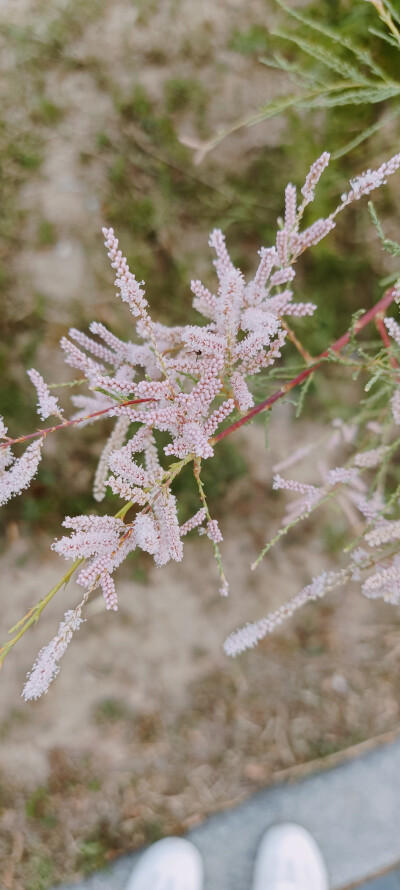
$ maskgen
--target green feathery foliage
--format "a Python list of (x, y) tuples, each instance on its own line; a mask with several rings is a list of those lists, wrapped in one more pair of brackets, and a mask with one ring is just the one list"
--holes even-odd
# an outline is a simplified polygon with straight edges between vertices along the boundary
[(377, 214), (373, 203), (370, 201), (368, 205), (369, 210), (372, 221), (376, 228), (383, 249), (393, 256), (400, 256), (400, 244), (397, 242), (387, 238), (386, 237), (383, 231), (382, 225)]
[[(333, 109), (356, 106), (371, 110), (371, 106), (377, 107), (373, 122), (366, 126), (360, 125), (354, 136), (338, 147), (332, 157), (337, 158), (351, 151), (395, 118), (400, 112), (400, 14), (388, 0), (375, 0), (352, 7), (351, 11), (340, 16), (334, 13), (330, 16), (332, 23), (326, 23), (327, 16), (321, 21), (320, 6), (314, 16), (288, 7), (280, 0), (275, 0), (285, 15), (286, 27), (273, 28), (268, 36), (272, 45), (274, 37), (285, 42), (285, 54), (274, 51), (259, 60), (265, 65), (283, 71), (294, 85), (295, 89), (267, 103), (248, 116), (236, 121), (229, 127), (220, 131), (209, 141), (199, 144), (197, 156), (201, 158), (232, 132), (292, 110)], [(372, 25), (377, 12), (386, 29), (382, 30)]]

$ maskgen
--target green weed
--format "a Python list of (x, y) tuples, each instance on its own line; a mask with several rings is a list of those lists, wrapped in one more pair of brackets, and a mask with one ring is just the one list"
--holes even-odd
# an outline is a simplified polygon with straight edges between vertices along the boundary
[(78, 844), (78, 854), (76, 864), (76, 869), (82, 871), (86, 874), (104, 868), (107, 864), (111, 855), (118, 852), (120, 842), (117, 831), (107, 820), (101, 820), (94, 828), (91, 833)]
[(29, 864), (27, 882), (25, 885), (26, 890), (46, 890), (52, 884), (54, 876), (54, 867), (52, 861), (46, 856), (41, 857), (37, 855), (31, 857)]
[(266, 27), (254, 24), (249, 27), (246, 31), (235, 30), (232, 35), (228, 44), (229, 48), (244, 55), (259, 55), (267, 50), (270, 41)]
[(48, 220), (44, 219), (39, 222), (38, 229), (37, 238), (39, 246), (47, 247), (55, 244), (57, 237), (56, 229), (53, 223)]
[(86, 874), (104, 868), (107, 861), (106, 857), (107, 853), (107, 849), (101, 840), (90, 840), (81, 841), (78, 846), (79, 851), (77, 865), (78, 869), (83, 871)]
[(51, 796), (47, 788), (43, 786), (36, 789), (28, 798), (25, 804), (25, 810), (27, 818), (39, 820), (46, 828), (53, 828), (57, 822), (57, 817), (55, 813), (52, 809), (52, 801)]
[(114, 723), (122, 720), (131, 719), (132, 715), (130, 710), (123, 701), (115, 698), (105, 698), (95, 705), (92, 711), (92, 719), (94, 723), (101, 724)]

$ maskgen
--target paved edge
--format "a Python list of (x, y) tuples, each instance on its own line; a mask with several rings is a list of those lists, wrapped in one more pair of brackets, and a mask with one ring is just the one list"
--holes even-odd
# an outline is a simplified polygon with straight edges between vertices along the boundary
[[(260, 791), (236, 808), (214, 815), (186, 835), (201, 851), (205, 867), (205, 890), (250, 890), (252, 870), (256, 849), (264, 831), (275, 822), (292, 821), (301, 824), (311, 832), (319, 844), (327, 865), (332, 890), (338, 890), (364, 881), (370, 876), (397, 865), (400, 857), (400, 739), (350, 761), (291, 784), (284, 784)], [(141, 852), (137, 852), (114, 861), (106, 871), (97, 873), (78, 883), (61, 885), (56, 890), (124, 890), (127, 879)], [(397, 872), (368, 881), (364, 890), (400, 890), (400, 879)]]
[(388, 873), (376, 877), (360, 885), (359, 883), (356, 887), (349, 888), (349, 890), (400, 890), (400, 869), (396, 868)]

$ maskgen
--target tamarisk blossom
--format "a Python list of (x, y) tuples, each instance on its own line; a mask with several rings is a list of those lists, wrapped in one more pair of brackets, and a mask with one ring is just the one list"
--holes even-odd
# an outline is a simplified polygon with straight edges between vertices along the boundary
[(389, 161), (383, 163), (375, 170), (370, 169), (358, 176), (350, 180), (351, 188), (349, 192), (342, 195), (342, 201), (344, 206), (367, 195), (372, 191), (386, 183), (388, 176), (394, 174), (400, 167), (400, 152), (392, 157)]
[(207, 522), (207, 535), (211, 541), (217, 544), (223, 541), (223, 537), (218, 524), (217, 520), (212, 519)]
[(58, 416), (63, 421), (63, 413), (59, 406), (56, 398), (50, 394), (50, 391), (43, 378), (35, 369), (30, 369), (27, 373), (37, 392), (38, 398), (38, 412), (43, 421), (52, 415)]
[(357, 497), (356, 504), (357, 508), (369, 524), (371, 522), (376, 523), (382, 516), (385, 511), (385, 502), (382, 491), (377, 490), (372, 495)]
[(382, 519), (377, 522), (372, 530), (365, 535), (365, 540), (372, 546), (379, 546), (396, 540), (400, 540), (400, 520), (388, 520)]
[(354, 467), (337, 467), (327, 471), (327, 481), (328, 485), (333, 486), (338, 485), (336, 484), (351, 483), (357, 485), (359, 478), (358, 470)]
[(159, 548), (159, 535), (157, 525), (155, 519), (151, 515), (143, 513), (138, 513), (133, 523), (137, 545), (144, 551), (152, 555), (156, 554)]
[(382, 445), (367, 451), (357, 453), (353, 458), (355, 466), (359, 468), (366, 468), (371, 469), (380, 466), (382, 460), (388, 452), (389, 450), (388, 446)]
[(290, 232), (296, 224), (297, 208), (297, 191), (295, 186), (290, 182), (285, 189), (285, 229)]
[(396, 388), (391, 399), (391, 406), (393, 418), (396, 424), (400, 426), (400, 389)]
[(332, 218), (322, 218), (313, 223), (309, 228), (302, 232), (292, 236), (290, 243), (292, 251), (298, 256), (305, 250), (310, 247), (315, 245), (328, 235), (331, 230), (336, 226)]
[(302, 483), (292, 479), (286, 479), (279, 474), (275, 474), (273, 481), (273, 489), (276, 490), (284, 489), (298, 493), (301, 497), (292, 502), (285, 515), (284, 520), (285, 524), (290, 523), (297, 517), (309, 512), (313, 509), (323, 496), (324, 492), (322, 488), (311, 484)]
[(247, 649), (252, 648), (267, 635), (275, 631), (277, 627), (290, 617), (299, 609), (309, 602), (323, 597), (331, 590), (337, 586), (343, 584), (348, 577), (348, 573), (345, 569), (337, 572), (323, 572), (315, 578), (288, 602), (258, 621), (248, 624), (229, 635), (224, 644), (224, 649), (227, 655), (234, 657)]
[(389, 559), (381, 562), (377, 571), (369, 575), (362, 585), (362, 593), (369, 599), (382, 598), (384, 601), (394, 605), (400, 605), (400, 554), (398, 553)]
[[(8, 466), (13, 462), (14, 458), (11, 448), (3, 445), (0, 449), (0, 478), (1, 480), (1, 475)], [(5, 426), (3, 418), (0, 415), (0, 439), (8, 439), (7, 433), (9, 429)]]
[[(335, 467), (328, 470), (321, 467), (324, 480), (322, 487), (291, 479), (285, 479), (278, 472), (274, 477), (273, 488), (295, 492), (300, 496), (286, 513), (284, 528), (279, 531), (276, 540), (287, 531), (289, 526), (318, 506), (329, 493), (337, 492), (337, 498), (351, 524), (355, 524), (359, 533), (360, 523), (354, 520), (354, 505), (368, 523), (367, 528), (361, 528), (361, 535), (370, 548), (381, 548), (374, 554), (360, 547), (354, 552), (347, 568), (337, 573), (324, 573), (309, 584), (292, 600), (260, 621), (248, 625), (231, 635), (224, 644), (227, 654), (234, 655), (254, 645), (268, 633), (272, 633), (278, 625), (311, 598), (316, 598), (347, 579), (362, 581), (362, 592), (369, 597), (381, 597), (390, 603), (400, 603), (400, 556), (384, 551), (384, 547), (400, 540), (400, 520), (387, 520), (383, 515), (387, 508), (381, 491), (377, 489), (371, 493), (359, 473), (380, 467), (390, 449), (386, 444), (356, 453), (353, 457), (352, 465)], [(357, 427), (353, 424), (348, 425), (337, 419), (333, 423), (335, 430), (334, 436), (329, 437), (328, 444), (330, 451), (340, 445), (351, 446), (357, 434)], [(274, 469), (283, 469), (308, 456), (318, 444), (314, 442), (298, 450), (289, 458), (280, 462)], [(373, 435), (382, 435), (384, 427), (369, 420), (367, 427)]]
[(390, 335), (400, 347), (400, 325), (396, 322), (394, 318), (390, 317), (384, 318), (384, 323)]
[(122, 520), (114, 517), (89, 515), (89, 516), (66, 517), (63, 523), (64, 526), (73, 530), (72, 534), (55, 541), (52, 545), (53, 550), (69, 559), (85, 559), (92, 558), (88, 566), (81, 570), (77, 578), (77, 583), (91, 591), (100, 585), (103, 591), (107, 609), (118, 610), (117, 601), (112, 573), (122, 560), (136, 545), (135, 539), (131, 540), (131, 536)]
[(23, 455), (19, 458), (15, 459), (10, 448), (5, 448), (1, 454), (0, 463), (0, 504), (4, 504), (13, 497), (21, 493), (24, 489), (28, 488), (37, 471), (41, 458), (41, 451), (43, 443), (43, 438), (40, 438), (29, 445)]
[[(352, 555), (352, 559), (347, 567), (336, 572), (324, 572), (315, 578), (294, 597), (264, 618), (247, 625), (231, 634), (224, 643), (224, 651), (231, 656), (235, 656), (249, 648), (253, 647), (268, 634), (272, 633), (287, 619), (308, 602), (325, 596), (329, 591), (350, 579), (362, 582), (361, 592), (369, 598), (383, 598), (387, 603), (400, 605), (400, 553), (381, 555), (380, 559), (370, 554), (363, 548), (358, 548)], [(361, 497), (353, 491), (353, 498), (358, 508), (369, 522), (375, 523), (373, 529), (365, 534), (365, 541), (372, 548), (380, 547), (400, 540), (400, 520), (387, 520), (382, 518), (385, 502), (380, 492), (376, 492), (370, 497)], [(303, 494), (302, 510), (310, 509), (319, 502), (317, 495), (321, 498), (325, 490), (293, 480), (286, 480), (277, 475), (274, 480), (274, 488), (284, 488)], [(330, 486), (338, 484), (355, 485), (356, 489), (366, 491), (368, 486), (362, 485), (355, 467), (345, 468), (338, 467), (328, 472)], [(376, 466), (388, 450), (386, 445), (355, 455), (355, 461), (360, 469), (370, 469)], [(362, 574), (369, 572), (368, 577), (362, 581)], [(378, 569), (371, 573), (371, 565)], [(303, 511), (297, 510), (297, 516)]]
[(303, 196), (303, 205), (304, 207), (309, 203), (313, 201), (315, 196), (315, 189), (323, 172), (329, 164), (330, 158), (330, 154), (325, 151), (311, 166), (303, 187), (302, 187), (301, 192)]
[(42, 694), (47, 693), (51, 682), (56, 677), (60, 670), (58, 662), (65, 653), (73, 634), (81, 625), (83, 620), (81, 616), (82, 607), (78, 606), (76, 610), (68, 610), (59, 626), (58, 632), (51, 642), (41, 649), (24, 685), (22, 695), (26, 701), (39, 698)]
[(107, 486), (107, 481), (109, 474), (109, 456), (116, 450), (121, 448), (125, 441), (130, 424), (129, 418), (125, 416), (121, 416), (117, 420), (116, 424), (103, 449), (97, 467), (93, 487), (93, 496), (96, 501), (102, 501), (106, 494)]
[(185, 536), (188, 532), (202, 525), (206, 517), (206, 508), (202, 507), (186, 522), (180, 527), (180, 533), (181, 537)]
[[(377, 449), (355, 455), (354, 462), (357, 466), (339, 467), (327, 469), (319, 463), (319, 468), (322, 475), (324, 484), (319, 486), (282, 477), (281, 473), (275, 473), (273, 481), (273, 489), (293, 491), (301, 496), (290, 505), (285, 515), (284, 520), (285, 524), (289, 523), (314, 509), (326, 496), (332, 490), (339, 486), (346, 486), (346, 498), (342, 497), (340, 491), (337, 499), (347, 514), (347, 500), (353, 501), (359, 509), (360, 495), (365, 495), (366, 485), (360, 477), (359, 470), (374, 467), (379, 463), (387, 451), (386, 447), (382, 446)], [(338, 428), (333, 437), (329, 436), (328, 445), (330, 450), (344, 442), (351, 442), (354, 437), (354, 431), (341, 423), (335, 421), (334, 425)], [(276, 465), (274, 469), (282, 469), (290, 466), (308, 456), (319, 443), (315, 442), (296, 450), (291, 456)]]

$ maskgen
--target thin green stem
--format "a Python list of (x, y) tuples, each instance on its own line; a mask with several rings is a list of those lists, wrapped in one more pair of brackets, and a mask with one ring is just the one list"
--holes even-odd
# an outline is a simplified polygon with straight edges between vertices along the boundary
[[(78, 558), (74, 562), (60, 580), (49, 592), (46, 596), (39, 600), (37, 604), (29, 609), (25, 616), (16, 623), (8, 632), (11, 634), (17, 631), (12, 638), (4, 643), (0, 649), (0, 668), (6, 656), (14, 645), (18, 642), (28, 629), (39, 620), (40, 616), (44, 609), (61, 588), (66, 585), (78, 567), (84, 562), (84, 558)], [(133, 505), (133, 501), (129, 501), (115, 514), (115, 518), (119, 518), (123, 519), (128, 511)]]
[(364, 84), (344, 80), (339, 83), (327, 84), (305, 91), (299, 96), (298, 94), (286, 96), (261, 107), (258, 111), (235, 121), (232, 125), (216, 133), (216, 135), (206, 142), (194, 144), (191, 140), (180, 140), (191, 148), (196, 148), (196, 153), (195, 158), (197, 163), (201, 162), (207, 153), (211, 151), (227, 137), (242, 128), (252, 126), (278, 114), (282, 113), (289, 108), (299, 102), (306, 103), (323, 95), (350, 89), (356, 90), (365, 88)]
[[(202, 505), (205, 509), (208, 522), (213, 521), (209, 510), (208, 505), (201, 476), (201, 458), (194, 456), (194, 475), (198, 488), (200, 498)], [(218, 545), (215, 541), (212, 541), (215, 557), (217, 562), (222, 585), (221, 589), (226, 596), (228, 585), (223, 567), (221, 554)]]

